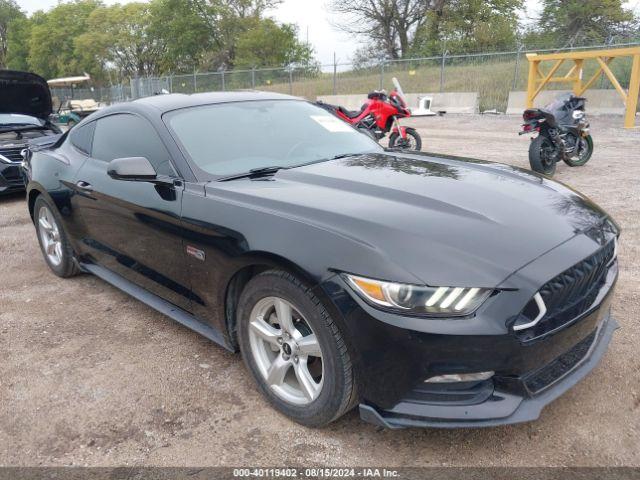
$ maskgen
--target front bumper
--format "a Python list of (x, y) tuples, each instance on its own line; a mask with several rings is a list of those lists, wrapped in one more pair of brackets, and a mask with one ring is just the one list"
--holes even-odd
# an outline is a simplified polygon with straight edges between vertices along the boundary
[[(606, 352), (614, 331), (618, 328), (618, 324), (607, 312), (584, 356), (558, 379), (536, 394), (528, 394), (526, 386), (520, 393), (515, 393), (508, 388), (502, 389), (497, 386), (479, 403), (463, 404), (439, 404), (411, 401), (401, 401), (390, 410), (380, 410), (370, 405), (360, 404), (360, 415), (363, 420), (387, 428), (422, 427), (456, 428), (465, 427), (487, 427), (531, 421), (539, 417), (543, 408), (574, 386), (596, 367)], [(526, 378), (512, 379), (507, 384), (526, 384)], [(555, 360), (563, 362), (561, 357)]]
[[(373, 308), (356, 295), (352, 295), (340, 276), (332, 277), (321, 286), (334, 308), (332, 313), (340, 322), (351, 351), (362, 404), (360, 409), (363, 419), (391, 428), (410, 426), (488, 426), (528, 421), (538, 417), (542, 408), (571, 387), (587, 374), (604, 354), (617, 324), (610, 317), (610, 307), (618, 274), (617, 261), (610, 262), (605, 256), (598, 261), (609, 262), (602, 274), (591, 290), (571, 301), (568, 317), (547, 317), (540, 323), (541, 331), (530, 328), (516, 332), (512, 327), (519, 319), (524, 307), (549, 280), (563, 279), (579, 265), (587, 271), (591, 258), (599, 259), (604, 248), (585, 235), (579, 235), (531, 263), (511, 276), (500, 292), (483, 304), (474, 315), (463, 319), (428, 319), (396, 315)], [(438, 375), (489, 372), (496, 372), (490, 380), (474, 383), (432, 384), (424, 381)], [(575, 288), (568, 283), (563, 288)], [(564, 323), (554, 323), (556, 318)]]

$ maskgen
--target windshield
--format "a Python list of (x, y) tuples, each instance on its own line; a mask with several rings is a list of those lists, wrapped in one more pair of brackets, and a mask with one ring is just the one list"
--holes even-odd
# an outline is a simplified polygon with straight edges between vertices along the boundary
[(0, 113), (0, 128), (10, 126), (43, 126), (45, 122), (37, 118), (28, 115), (16, 114), (6, 114)]
[(277, 166), (286, 168), (328, 159), (338, 155), (377, 152), (383, 150), (376, 142), (324, 110), (307, 102), (298, 100), (269, 100), (237, 102), (202, 106), (179, 110), (165, 115), (165, 120), (196, 166), (208, 175), (223, 176), (245, 173), (253, 169)]
[(400, 84), (396, 77), (392, 77), (394, 78), (392, 80), (398, 94), (402, 100), (405, 104), (406, 106), (407, 102), (406, 97)]
[(570, 93), (565, 93), (556, 97), (551, 103), (547, 104), (544, 108), (550, 111), (554, 111), (561, 110), (572, 97), (573, 95)]

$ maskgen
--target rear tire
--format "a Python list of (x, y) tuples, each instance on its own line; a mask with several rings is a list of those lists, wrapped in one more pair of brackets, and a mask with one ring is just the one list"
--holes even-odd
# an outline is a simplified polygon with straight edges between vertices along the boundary
[(250, 280), (240, 296), (237, 317), (240, 349), (245, 363), (262, 393), (274, 408), (299, 423), (311, 427), (322, 427), (335, 420), (355, 406), (357, 399), (353, 367), (346, 344), (334, 321), (315, 295), (291, 274), (281, 271), (271, 270), (260, 274)]
[(389, 148), (398, 148), (408, 150), (420, 151), (422, 147), (422, 141), (420, 136), (414, 128), (410, 127), (406, 128), (407, 138), (405, 141), (397, 131), (391, 134), (389, 142)]
[(556, 160), (552, 153), (556, 148), (548, 138), (544, 135), (540, 135), (532, 140), (529, 149), (529, 159), (532, 170), (547, 176), (553, 176), (556, 169)]
[(42, 195), (37, 197), (34, 206), (34, 221), (38, 239), (44, 259), (51, 270), (59, 277), (66, 278), (74, 276), (80, 272), (74, 256), (73, 250), (63, 229), (61, 220), (56, 208), (51, 205)]
[(583, 138), (577, 140), (580, 141), (584, 141), (586, 145), (583, 145), (583, 152), (579, 156), (575, 158), (563, 159), (565, 163), (571, 167), (583, 166), (588, 162), (592, 155), (594, 148), (593, 140), (590, 134)]

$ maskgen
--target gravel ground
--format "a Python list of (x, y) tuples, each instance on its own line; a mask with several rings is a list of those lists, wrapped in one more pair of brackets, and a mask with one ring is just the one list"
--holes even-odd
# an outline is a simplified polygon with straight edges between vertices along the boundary
[[(473, 465), (494, 466), (561, 466), (640, 465), (640, 284), (640, 130), (622, 130), (622, 118), (592, 118), (596, 150), (590, 164), (580, 169), (560, 165), (555, 177), (585, 193), (614, 216), (623, 228), (620, 255), (621, 271), (613, 311), (621, 325), (602, 364), (579, 385), (545, 409), (540, 419), (533, 423), (489, 429), (384, 431), (362, 422), (355, 411), (323, 430), (310, 430), (293, 423), (271, 409), (259, 395), (239, 357), (232, 355), (89, 274), (63, 281), (49, 272), (42, 258), (22, 195), (0, 199), (0, 428), (0, 465), (271, 466), (295, 465), (424, 466)], [(425, 150), (484, 158), (527, 167), (528, 138), (517, 136), (519, 121), (514, 117), (453, 116), (411, 120), (423, 134)]]

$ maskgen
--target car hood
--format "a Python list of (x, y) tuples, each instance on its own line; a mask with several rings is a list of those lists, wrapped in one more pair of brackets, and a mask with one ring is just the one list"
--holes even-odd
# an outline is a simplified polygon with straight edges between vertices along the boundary
[(52, 101), (50, 89), (46, 81), (41, 77), (33, 73), (7, 70), (0, 70), (0, 91), (2, 91), (2, 96), (0, 96), (0, 113), (8, 113), (29, 115), (42, 119), (47, 119), (52, 112)]
[[(585, 197), (563, 185), (515, 167), (480, 161), (421, 155), (367, 154), (281, 171), (267, 181), (246, 180), (226, 183), (226, 187), (258, 208), (330, 231), (358, 242), (372, 255), (367, 258), (348, 258), (328, 267), (388, 280), (422, 282), (430, 285), (494, 287), (520, 268), (569, 239), (601, 222), (606, 214)], [(383, 264), (399, 266), (409, 274), (404, 278), (389, 278), (378, 267)]]

